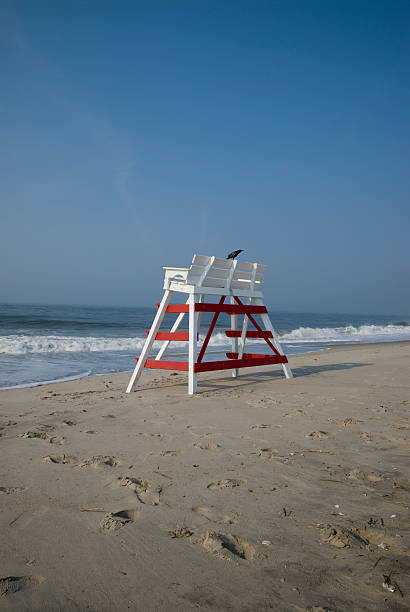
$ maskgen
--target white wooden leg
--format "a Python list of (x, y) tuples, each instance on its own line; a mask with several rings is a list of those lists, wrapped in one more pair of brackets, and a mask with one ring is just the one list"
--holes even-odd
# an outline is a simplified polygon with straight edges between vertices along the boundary
[[(261, 314), (261, 317), (266, 330), (272, 332), (272, 343), (280, 354), (285, 355), (282, 348), (269, 317), (268, 314)], [(294, 378), (289, 364), (281, 364), (284, 374), (287, 379)], [(259, 305), (264, 305), (262, 299), (258, 298), (255, 302)]]
[[(235, 331), (236, 329), (237, 331), (237, 315), (231, 315), (231, 330)], [(232, 352), (237, 354), (238, 350), (238, 338), (232, 338)], [(233, 368), (235, 369), (232, 369), (232, 377), (235, 377), (234, 378), (238, 377), (239, 371), (237, 368)], [(235, 305), (237, 303), (236, 302), (233, 296), (231, 296), (231, 304)]]
[(169, 290), (166, 290), (163, 297), (145, 343), (127, 388), (126, 393), (130, 393), (132, 390), (134, 385), (138, 380), (144, 366), (157, 333), (160, 327), (168, 305), (170, 301), (173, 292)]
[(293, 374), (288, 363), (284, 364), (282, 364), (282, 367), (286, 378), (288, 379), (293, 378)]
[(192, 395), (196, 392), (197, 386), (197, 375), (194, 371), (194, 366), (197, 359), (197, 325), (198, 319), (197, 314), (194, 309), (195, 307), (195, 294), (191, 294), (189, 298), (189, 348), (188, 363), (189, 361), (188, 380), (188, 394)]
[[(197, 314), (197, 337), (199, 337), (200, 332), (200, 328), (202, 313), (200, 310)], [(204, 294), (200, 294), (198, 302), (203, 304), (205, 296)]]
[[(245, 347), (246, 340), (246, 336), (248, 325), (249, 318), (248, 320), (248, 318), (245, 314), (244, 317), (242, 331), (241, 337), (239, 341), (239, 348), (238, 359), (242, 359)], [(247, 305), (250, 305), (252, 301), (252, 297), (249, 297), (247, 301)]]
[[(170, 342), (169, 340), (165, 341), (164, 342), (155, 358), (155, 360), (160, 360), (168, 347)], [(186, 313), (180, 313), (170, 331), (173, 333), (174, 332), (178, 329)], [(187, 305), (189, 302), (189, 298), (186, 302)]]

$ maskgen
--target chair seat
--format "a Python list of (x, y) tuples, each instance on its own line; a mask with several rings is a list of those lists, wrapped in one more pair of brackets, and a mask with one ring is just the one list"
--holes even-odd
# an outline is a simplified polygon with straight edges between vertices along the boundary
[(262, 297), (261, 286), (263, 275), (266, 267), (261, 264), (216, 258), (215, 256), (206, 256), (194, 254), (190, 268), (165, 267), (164, 290), (169, 289), (186, 293), (205, 293), (219, 295), (238, 295), (250, 297)]

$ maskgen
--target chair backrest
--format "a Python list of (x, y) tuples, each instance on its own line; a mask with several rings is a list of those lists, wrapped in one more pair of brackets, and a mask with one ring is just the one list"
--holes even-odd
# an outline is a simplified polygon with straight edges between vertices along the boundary
[(241, 262), (237, 260), (220, 259), (213, 256), (205, 256), (195, 254), (187, 274), (186, 283), (206, 287), (230, 289), (241, 289), (247, 291), (251, 291), (260, 287), (266, 266), (257, 263)]

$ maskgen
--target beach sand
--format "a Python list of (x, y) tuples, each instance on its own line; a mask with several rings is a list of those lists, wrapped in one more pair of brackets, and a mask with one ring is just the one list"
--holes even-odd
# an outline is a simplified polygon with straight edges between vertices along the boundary
[(135, 394), (124, 394), (130, 374), (110, 375), (24, 389), (0, 391), (0, 610), (180, 611), (202, 609), (246, 611), (361, 611), (408, 610), (410, 599), (409, 521), (409, 470), (410, 342), (336, 347), (326, 351), (289, 357), (295, 378), (286, 381), (279, 366), (242, 370), (236, 380), (228, 372), (199, 374), (198, 395), (187, 396), (186, 376), (144, 371)]

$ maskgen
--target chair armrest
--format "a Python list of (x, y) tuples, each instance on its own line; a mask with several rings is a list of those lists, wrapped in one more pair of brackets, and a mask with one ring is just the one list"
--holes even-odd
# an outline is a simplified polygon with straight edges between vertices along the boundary
[(188, 275), (189, 268), (162, 267), (165, 271), (164, 285), (164, 289), (167, 289), (171, 281), (185, 283)]
[(174, 267), (170, 267), (164, 266), (163, 269), (165, 270), (182, 271), (187, 271), (190, 269), (188, 268)]

